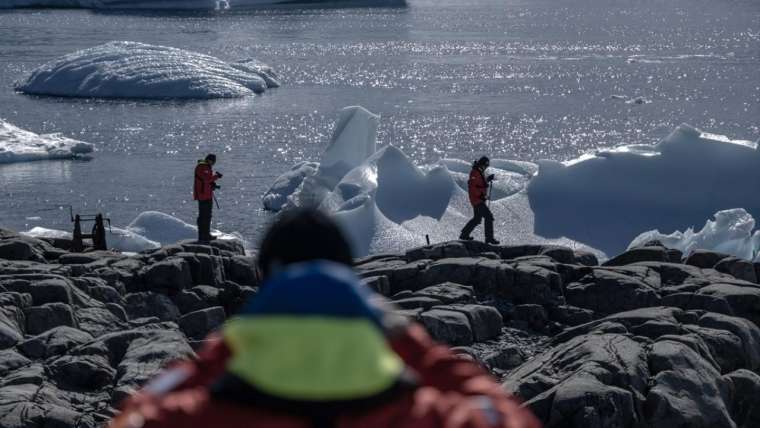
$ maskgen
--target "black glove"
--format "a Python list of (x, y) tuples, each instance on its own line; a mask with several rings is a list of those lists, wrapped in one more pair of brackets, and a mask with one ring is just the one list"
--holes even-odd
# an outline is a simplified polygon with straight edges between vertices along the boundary
[(216, 177), (221, 179), (223, 176), (224, 175), (219, 172), (216, 172), (215, 175)]
[(213, 190), (217, 190), (221, 188), (218, 184), (214, 183), (212, 183), (212, 188)]
[(495, 179), (495, 175), (494, 174), (490, 174), (489, 176), (488, 174), (487, 181), (489, 182), (491, 182)]

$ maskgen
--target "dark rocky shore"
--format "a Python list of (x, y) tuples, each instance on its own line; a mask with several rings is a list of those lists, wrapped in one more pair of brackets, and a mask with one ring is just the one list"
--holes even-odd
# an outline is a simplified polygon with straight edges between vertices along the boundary
[[(450, 242), (393, 255), (379, 255), (357, 261), (356, 268), (369, 286), (395, 301), (401, 312), (423, 323), (434, 336), (479, 361), (503, 380), (505, 388), (521, 397), (549, 427), (760, 427), (760, 265), (711, 252), (698, 252), (687, 257), (656, 244), (631, 250), (599, 266), (595, 256), (557, 246), (491, 246), (476, 242)], [(236, 242), (220, 241), (207, 246), (186, 242), (130, 257), (114, 252), (68, 253), (65, 241), (39, 240), (0, 230), (0, 427), (93, 427), (105, 425), (121, 399), (173, 359), (191, 356), (205, 335), (222, 324), (258, 287), (253, 260)]]

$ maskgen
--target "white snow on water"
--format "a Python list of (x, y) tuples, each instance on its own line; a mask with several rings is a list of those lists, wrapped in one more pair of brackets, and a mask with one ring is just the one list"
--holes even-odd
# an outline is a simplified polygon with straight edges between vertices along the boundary
[[(679, 232), (664, 240), (679, 248), (711, 248), (752, 259), (757, 251), (759, 235), (750, 233), (755, 224), (750, 213), (760, 213), (760, 154), (755, 143), (702, 132), (687, 125), (681, 125), (660, 143), (620, 146), (566, 162), (546, 161), (533, 162), (493, 159), (488, 172), (496, 175), (490, 206), (495, 216), (496, 238), (507, 244), (532, 243), (553, 243), (593, 250), (599, 255), (620, 253), (643, 230), (684, 230), (700, 223), (717, 211), (716, 222), (709, 222), (701, 232)], [(349, 107), (341, 112), (329, 145), (320, 162), (303, 162), (279, 177), (264, 197), (265, 208), (276, 211), (297, 206), (313, 206), (334, 214), (352, 240), (356, 255), (402, 250), (424, 244), (426, 234), (434, 242), (455, 239), (472, 213), (465, 190), (471, 162), (457, 159), (444, 159), (433, 165), (416, 166), (404, 153), (389, 144), (375, 152), (377, 116), (360, 107)], [(649, 238), (660, 235), (649, 231)], [(722, 211), (738, 207), (746, 209)]]
[(69, 54), (39, 67), (23, 82), (17, 82), (16, 89), (27, 94), (75, 97), (136, 98), (145, 99), (204, 99), (241, 97), (263, 92), (268, 88), (278, 87), (279, 83), (271, 68), (254, 60), (229, 63), (211, 56), (175, 48), (125, 41), (115, 41)]
[(714, 215), (714, 220), (707, 220), (702, 229), (696, 232), (693, 228), (689, 228), (683, 232), (677, 231), (670, 234), (663, 234), (657, 230), (653, 230), (642, 233), (631, 242), (629, 248), (640, 246), (652, 240), (658, 240), (666, 246), (680, 250), (686, 255), (697, 249), (711, 250), (750, 260), (760, 261), (760, 231), (755, 231), (755, 218), (745, 210), (740, 208), (720, 211)]
[(93, 152), (93, 146), (88, 143), (64, 137), (58, 134), (37, 134), (17, 127), (5, 121), (0, 118), (0, 164), (8, 163), (55, 159), (87, 159), (87, 154)]
[[(448, 158), (434, 165), (417, 166), (400, 150), (390, 145), (375, 152), (378, 117), (365, 109), (357, 106), (343, 109), (336, 124), (333, 135), (320, 163), (300, 163), (278, 178), (264, 197), (264, 206), (273, 211), (300, 206), (317, 207), (334, 215), (350, 239), (356, 256), (393, 251), (400, 251), (426, 244), (426, 235), (434, 242), (456, 239), (461, 229), (473, 213), (465, 189), (471, 163)], [(537, 169), (537, 165), (527, 162), (504, 160), (493, 160), (490, 172), (497, 176), (491, 207), (496, 217), (497, 238), (503, 239), (505, 243), (556, 243), (573, 247), (588, 248), (566, 239), (548, 240), (532, 234), (532, 216), (523, 189), (529, 178)]]
[[(140, 214), (125, 228), (114, 227), (106, 228), (106, 241), (109, 249), (113, 249), (124, 252), (134, 253), (146, 250), (155, 249), (183, 240), (192, 240), (197, 239), (197, 228), (177, 218), (167, 214), (155, 211), (148, 211)], [(41, 227), (35, 227), (21, 234), (38, 238), (42, 237), (71, 239), (73, 233), (69, 232)], [(217, 230), (212, 230), (213, 234), (219, 239), (228, 240), (240, 240), (245, 242), (239, 235), (223, 233)]]

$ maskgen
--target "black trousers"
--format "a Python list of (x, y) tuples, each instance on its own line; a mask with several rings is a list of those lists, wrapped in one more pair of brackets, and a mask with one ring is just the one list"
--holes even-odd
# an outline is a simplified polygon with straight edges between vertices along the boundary
[(209, 200), (203, 201), (199, 200), (198, 203), (199, 209), (199, 213), (197, 218), (198, 234), (198, 240), (203, 241), (209, 241), (211, 236), (210, 231), (212, 214), (213, 206), (213, 201)]
[(493, 223), (494, 219), (493, 215), (485, 202), (483, 202), (474, 207), (474, 213), (473, 217), (465, 226), (461, 232), (460, 237), (468, 237), (473, 230), (485, 219), (485, 236), (486, 240), (493, 239)]

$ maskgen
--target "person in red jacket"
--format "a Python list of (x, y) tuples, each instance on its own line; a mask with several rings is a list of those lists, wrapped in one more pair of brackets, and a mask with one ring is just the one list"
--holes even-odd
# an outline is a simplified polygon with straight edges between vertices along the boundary
[(208, 154), (204, 159), (198, 161), (195, 169), (194, 178), (193, 198), (198, 201), (199, 210), (199, 214), (197, 218), (198, 236), (198, 240), (202, 242), (208, 242), (214, 238), (211, 234), (211, 222), (213, 206), (214, 190), (218, 188), (216, 181), (223, 177), (220, 172), (213, 173), (213, 166), (216, 162), (216, 156), (213, 154)]
[(484, 156), (474, 163), (469, 176), (468, 185), (468, 189), (469, 199), (474, 211), (473, 217), (465, 226), (461, 232), (459, 239), (466, 240), (473, 240), (470, 234), (485, 218), (485, 243), (496, 245), (500, 243), (494, 238), (493, 225), (494, 217), (486, 203), (488, 196), (488, 187), (494, 178), (493, 174), (485, 176), (485, 171), (488, 167), (490, 162), (488, 157)]
[(350, 248), (337, 226), (326, 215), (312, 211), (285, 213), (267, 233), (261, 245), (258, 263), (264, 282), (258, 292), (235, 318), (229, 319), (220, 332), (210, 335), (196, 360), (176, 363), (124, 401), (120, 414), (111, 423), (110, 428), (198, 428), (204, 427), (327, 428), (540, 428), (538, 420), (476, 363), (453, 354), (447, 347), (434, 342), (421, 326), (387, 310), (387, 303), (361, 283), (352, 270)]

